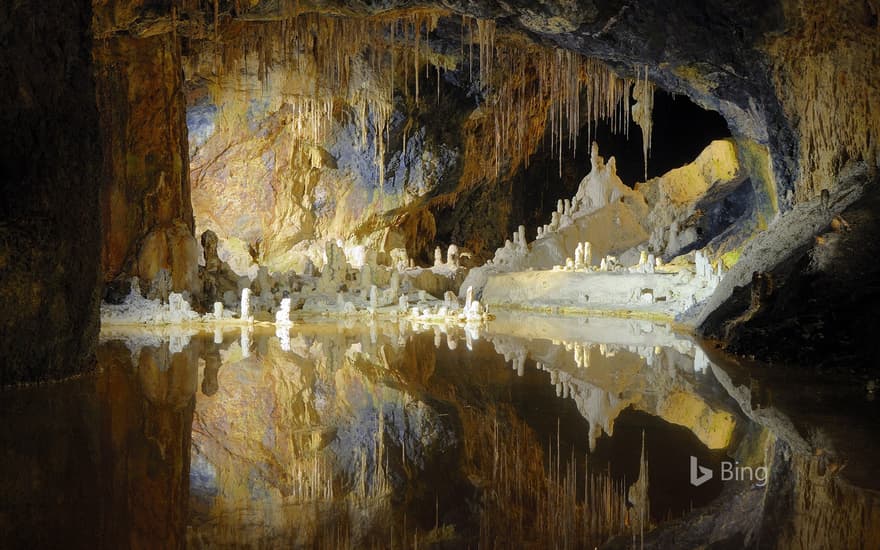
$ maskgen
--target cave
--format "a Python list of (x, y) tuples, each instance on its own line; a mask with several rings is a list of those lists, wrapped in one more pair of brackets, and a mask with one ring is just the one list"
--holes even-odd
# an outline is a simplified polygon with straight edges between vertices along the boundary
[(880, 548), (878, 345), (873, 317), (880, 308), (880, 181), (880, 5), (874, 0), (689, 0), (670, 5), (652, 0), (381, 2), (269, 0), (23, 0), (0, 7), (0, 164), (4, 200), (0, 202), (0, 443), (0, 547), (177, 548), (189, 547)]

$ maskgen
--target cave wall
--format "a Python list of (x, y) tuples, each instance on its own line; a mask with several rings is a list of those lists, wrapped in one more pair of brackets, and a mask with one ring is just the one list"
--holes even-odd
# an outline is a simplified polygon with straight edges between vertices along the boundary
[(97, 94), (105, 155), (101, 181), (101, 213), (104, 229), (102, 253), (102, 272), (104, 283), (121, 276), (137, 275), (147, 280), (153, 279), (158, 269), (171, 270), (174, 290), (198, 292), (197, 273), (198, 247), (193, 237), (193, 219), (190, 195), (189, 164), (181, 58), (177, 36), (170, 33), (131, 37), (100, 28), (101, 17), (95, 17), (96, 35), (104, 36), (96, 40), (94, 52)]
[(0, 183), (3, 197), (0, 201), (0, 308), (4, 312), (0, 324), (0, 384), (71, 375), (88, 367), (93, 361), (98, 322), (101, 235), (99, 201), (102, 153), (91, 60), (90, 2), (82, 0), (59, 2), (4, 2), (0, 8), (0, 41), (5, 49), (0, 59)]
[[(187, 116), (191, 162), (192, 197), (197, 235), (210, 228), (221, 238), (220, 255), (240, 274), (246, 271), (252, 255), (273, 271), (302, 270), (307, 257), (320, 266), (324, 248), (322, 239), (364, 239), (380, 246), (386, 227), (400, 225), (421, 199), (455, 182), (461, 161), (460, 140), (462, 101), (456, 89), (443, 81), (441, 99), (426, 106), (413, 104), (405, 91), (403, 74), (398, 75), (398, 92), (385, 106), (390, 112), (382, 176), (375, 160), (377, 136), (373, 123), (378, 115), (371, 106), (362, 111), (358, 96), (339, 90), (326, 92), (333, 98), (333, 116), (316, 134), (296, 127), (300, 97), (303, 88), (317, 83), (315, 75), (281, 64), (267, 71), (260, 82), (258, 57), (253, 54), (240, 69), (217, 76), (211, 58), (187, 70)], [(350, 78), (365, 89), (376, 90), (391, 83), (365, 65), (357, 63)], [(436, 75), (422, 83), (433, 91), (437, 86)], [(433, 250), (433, 232), (424, 244)]]

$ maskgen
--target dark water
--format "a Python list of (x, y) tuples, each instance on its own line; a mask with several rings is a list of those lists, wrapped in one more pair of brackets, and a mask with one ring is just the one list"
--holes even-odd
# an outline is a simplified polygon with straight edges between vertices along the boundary
[[(184, 333), (155, 330), (104, 331), (99, 352), (99, 372), (76, 380), (0, 392), (0, 444), (2, 448), (0, 541), (4, 547), (172, 548), (177, 547), (592, 547), (615, 535), (638, 533), (640, 517), (655, 526), (711, 501), (722, 491), (720, 479), (694, 488), (688, 481), (690, 456), (713, 469), (749, 432), (748, 422), (714, 378), (699, 349), (662, 326), (629, 321), (511, 320), (482, 331), (369, 323), (296, 325), (287, 333), (266, 329)], [(647, 503), (634, 492), (640, 478), (647, 481)]]

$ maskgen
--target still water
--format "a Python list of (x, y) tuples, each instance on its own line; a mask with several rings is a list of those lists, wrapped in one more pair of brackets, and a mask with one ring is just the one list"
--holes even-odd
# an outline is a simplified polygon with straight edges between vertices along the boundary
[(712, 469), (737, 449), (758, 448), (762, 435), (712, 373), (714, 368), (698, 346), (664, 326), (643, 321), (509, 317), (479, 329), (362, 322), (297, 324), (290, 328), (218, 329), (212, 332), (133, 329), (102, 332), (97, 373), (60, 383), (4, 390), (0, 410), (3, 497), (0, 503), (0, 539), (8, 547), (201, 548), (232, 547), (383, 548), (592, 547), (615, 537), (630, 542), (648, 528), (675, 519), (717, 498), (723, 486), (717, 478), (695, 488), (689, 482), (689, 457)]

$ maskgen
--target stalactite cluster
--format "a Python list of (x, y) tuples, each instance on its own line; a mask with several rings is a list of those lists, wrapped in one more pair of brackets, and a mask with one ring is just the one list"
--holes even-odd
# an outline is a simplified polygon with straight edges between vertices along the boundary
[[(465, 146), (479, 162), (465, 169), (461, 187), (495, 180), (524, 166), (546, 135), (552, 152), (558, 156), (561, 170), (564, 150), (574, 151), (584, 125), (590, 133), (599, 120), (609, 120), (614, 131), (626, 131), (629, 124), (631, 79), (620, 78), (599, 61), (567, 51), (538, 46), (518, 36), (507, 35), (497, 40), (494, 21), (462, 17), (460, 60), (433, 52), (427, 40), (445, 12), (434, 10), (410, 10), (363, 18), (335, 17), (313, 13), (300, 13), (291, 7), (288, 18), (278, 21), (250, 22), (234, 19), (223, 24), (216, 18), (208, 48), (188, 49), (189, 74), (210, 74), (215, 92), (232, 88), (250, 94), (264, 94), (269, 87), (280, 89), (284, 101), (291, 106), (290, 130), (296, 142), (320, 144), (338, 115), (356, 118), (363, 148), (372, 147), (381, 190), (385, 177), (385, 159), (389, 138), (389, 121), (393, 111), (395, 90), (402, 90), (416, 106), (425, 99), (419, 75), (434, 69), (440, 95), (440, 71), (458, 67), (479, 82), (482, 105), (465, 129)], [(639, 79), (641, 114), (650, 117), (650, 82)], [(270, 70), (282, 66), (285, 83), (270, 83)], [(264, 89), (253, 90), (253, 74)], [(650, 136), (650, 121), (644, 124)]]
[[(490, 24), (469, 21), (465, 17), (463, 39), (467, 43), (469, 63), (473, 63), (473, 49), (475, 44), (480, 53), (479, 77), (484, 100), (479, 113), (470, 120), (466, 132), (466, 163), (461, 184), (468, 186), (510, 175), (523, 166), (528, 166), (529, 159), (541, 142), (549, 137), (551, 151), (559, 160), (560, 174), (565, 150), (575, 152), (581, 130), (586, 126), (588, 142), (599, 120), (608, 120), (613, 132), (627, 132), (631, 116), (630, 91), (635, 83), (630, 79), (619, 77), (600, 61), (565, 50), (542, 47), (514, 36), (507, 36), (496, 44), (494, 27)], [(644, 116), (650, 117), (650, 106), (653, 102), (653, 86), (646, 78), (639, 81)], [(650, 122), (646, 122), (646, 140), (650, 140)], [(441, 201), (449, 202), (453, 197), (440, 197)], [(486, 160), (492, 163), (487, 169)]]
[[(436, 26), (440, 13), (424, 10), (389, 16), (366, 18), (331, 17), (314, 13), (294, 14), (282, 21), (256, 22), (234, 21), (227, 24), (217, 35), (207, 56), (194, 48), (188, 58), (190, 75), (212, 74), (215, 96), (219, 96), (219, 88), (240, 90), (249, 95), (263, 94), (271, 85), (280, 89), (284, 101), (291, 105), (293, 114), (290, 129), (297, 142), (321, 143), (342, 107), (348, 107), (346, 115), (355, 117), (364, 147), (372, 145), (381, 187), (384, 180), (384, 159), (388, 141), (388, 123), (392, 112), (396, 74), (403, 73), (403, 89), (412, 82), (417, 102), (420, 94), (418, 74), (430, 64), (439, 70), (443, 60), (429, 51), (425, 38)], [(283, 68), (284, 83), (269, 83), (272, 68)], [(254, 73), (264, 90), (253, 90), (250, 81)]]
[(878, 6), (839, 0), (834, 2), (793, 1), (788, 3), (789, 19), (800, 22), (794, 30), (769, 44), (769, 50), (774, 62), (775, 85), (788, 115), (800, 134), (800, 181), (797, 186), (797, 200), (808, 200), (834, 185), (835, 177), (848, 160), (860, 160), (875, 168), (880, 162), (880, 118), (875, 110), (880, 103), (880, 74), (876, 69), (880, 61), (880, 28), (876, 24)]

